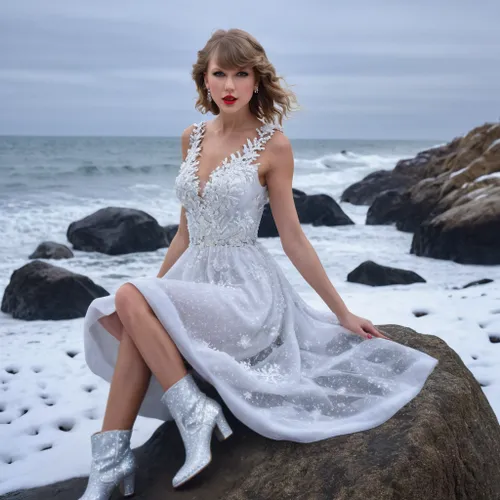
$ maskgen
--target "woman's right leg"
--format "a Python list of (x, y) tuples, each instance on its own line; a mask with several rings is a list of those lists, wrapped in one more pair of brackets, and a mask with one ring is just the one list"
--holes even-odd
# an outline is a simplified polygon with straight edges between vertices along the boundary
[(118, 355), (112, 379), (102, 428), (101, 432), (120, 429), (132, 429), (134, 423), (148, 387), (151, 375), (151, 371), (140, 354), (136, 346), (122, 324), (117, 314), (113, 314), (100, 320), (101, 324), (114, 336), (120, 341)]

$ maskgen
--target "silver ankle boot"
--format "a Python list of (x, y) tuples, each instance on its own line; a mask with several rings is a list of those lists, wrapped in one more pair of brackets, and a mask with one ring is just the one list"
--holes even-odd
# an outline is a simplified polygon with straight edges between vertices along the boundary
[(178, 427), (185, 447), (186, 459), (184, 464), (174, 477), (172, 483), (174, 487), (179, 487), (197, 474), (211, 462), (211, 451), (210, 447), (212, 434), (215, 428), (217, 438), (221, 441), (231, 436), (232, 431), (223, 415), (221, 406), (215, 401), (207, 396), (199, 389), (191, 375), (189, 373), (167, 390), (161, 398), (162, 403), (166, 405)]
[(134, 494), (134, 486), (136, 463), (134, 455), (130, 447), (131, 430), (113, 430), (94, 434), (91, 437), (92, 460), (89, 480), (86, 491), (80, 500), (108, 500), (115, 488), (119, 485), (122, 494), (126, 497), (130, 496)]

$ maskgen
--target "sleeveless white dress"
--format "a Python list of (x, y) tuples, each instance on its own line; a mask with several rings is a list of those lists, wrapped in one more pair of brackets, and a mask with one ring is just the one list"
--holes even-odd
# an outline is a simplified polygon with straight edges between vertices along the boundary
[[(257, 129), (257, 138), (248, 141), (242, 150), (223, 161), (211, 174), (201, 193), (197, 172), (205, 126), (203, 122), (194, 126), (189, 149), (175, 182), (176, 194), (186, 211), (190, 242), (188, 247), (163, 278), (145, 277), (129, 280), (142, 294), (185, 358), (201, 377), (213, 385), (235, 416), (254, 431), (271, 439), (310, 442), (372, 428), (383, 423), (418, 394), (438, 361), (425, 353), (390, 340), (376, 338), (364, 339), (341, 327), (334, 313), (316, 310), (305, 302), (288, 281), (276, 261), (258, 241), (257, 234), (264, 206), (268, 200), (267, 188), (259, 183), (257, 159), (278, 126), (266, 124)], [(114, 295), (93, 300), (84, 321), (85, 361), (92, 371), (107, 381), (111, 381), (119, 343), (97, 320), (115, 311)], [(153, 375), (139, 414), (164, 420), (172, 419), (160, 401), (163, 390)]]

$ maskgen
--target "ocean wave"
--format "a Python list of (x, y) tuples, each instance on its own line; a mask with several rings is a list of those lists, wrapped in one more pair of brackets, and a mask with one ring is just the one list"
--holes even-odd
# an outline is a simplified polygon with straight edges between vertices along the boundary
[(169, 167), (166, 165), (141, 165), (133, 166), (128, 164), (119, 166), (98, 166), (93, 164), (91, 165), (83, 165), (77, 168), (76, 173), (80, 173), (84, 175), (97, 175), (113, 173), (150, 173), (154, 171), (161, 171)]
[(394, 155), (358, 154), (348, 151), (344, 151), (346, 152), (329, 154), (313, 159), (307, 159), (295, 158), (295, 164), (298, 169), (340, 170), (345, 170), (346, 167), (354, 167), (380, 169), (392, 169), (402, 157)]
[(176, 164), (163, 163), (165, 164), (139, 165), (102, 165), (90, 164), (80, 165), (72, 169), (62, 167), (43, 165), (16, 170), (9, 169), (11, 172), (4, 172), (5, 177), (12, 179), (27, 178), (46, 179), (56, 177), (60, 178), (77, 177), (107, 176), (114, 175), (154, 174), (168, 171), (174, 168), (178, 169), (180, 165)]

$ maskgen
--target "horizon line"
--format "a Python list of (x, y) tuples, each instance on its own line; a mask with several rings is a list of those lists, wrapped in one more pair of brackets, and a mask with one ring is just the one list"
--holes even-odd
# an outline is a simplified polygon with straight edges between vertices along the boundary
[[(82, 134), (52, 134), (48, 135), (38, 134), (0, 134), (0, 138), (15, 137), (38, 138), (152, 138), (175, 139), (180, 140), (181, 136), (151, 135), (120, 135), (116, 134), (110, 135)], [(449, 142), (453, 139), (419, 138), (403, 138), (394, 137), (390, 138), (374, 137), (367, 137), (363, 138), (359, 137), (294, 137), (286, 136), (291, 140), (334, 140), (357, 141), (401, 141), (444, 142)]]

